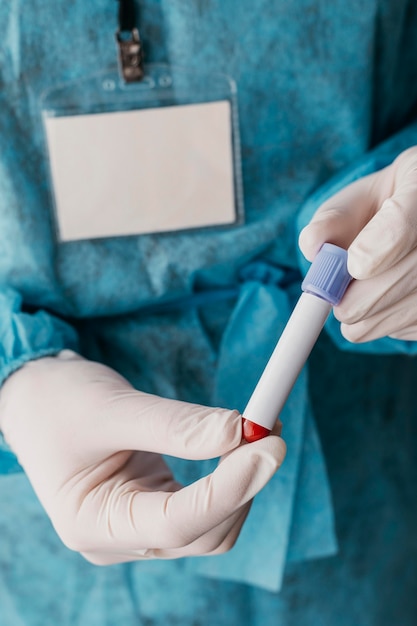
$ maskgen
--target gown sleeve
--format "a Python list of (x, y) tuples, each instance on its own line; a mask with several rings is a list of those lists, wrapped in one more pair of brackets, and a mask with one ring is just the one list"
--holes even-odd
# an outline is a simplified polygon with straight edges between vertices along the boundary
[(58, 317), (41, 309), (32, 311), (26, 310), (22, 295), (14, 289), (4, 286), (0, 291), (0, 386), (8, 376), (28, 361), (46, 356), (53, 355), (66, 348), (77, 349), (77, 336), (72, 326)]

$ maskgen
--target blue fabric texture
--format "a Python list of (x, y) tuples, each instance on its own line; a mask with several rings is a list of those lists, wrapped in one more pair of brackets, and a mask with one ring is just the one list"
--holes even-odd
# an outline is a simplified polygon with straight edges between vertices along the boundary
[(18, 293), (5, 287), (0, 293), (0, 307), (2, 314), (0, 321), (0, 333), (2, 340), (0, 347), (0, 384), (14, 371), (28, 361), (45, 356), (56, 354), (62, 349), (67, 348), (77, 349), (78, 345), (77, 336), (73, 328), (56, 317), (40, 310), (30, 314), (22, 311), (22, 296)]
[[(61, 244), (55, 240), (39, 104), (42, 92), (70, 80), (83, 79), (115, 63), (116, 2), (78, 1), (67, 3), (11, 1), (0, 5), (0, 140), (0, 374), (2, 381), (25, 362), (69, 347), (115, 368), (141, 390), (183, 400), (243, 409), (298, 296), (301, 274), (307, 267), (297, 251), (297, 234), (323, 200), (345, 184), (390, 162), (399, 152), (417, 142), (417, 39), (417, 8), (411, 0), (379, 0), (321, 3), (316, 0), (248, 1), (216, 1), (148, 0), (138, 3), (147, 60), (229, 74), (237, 82), (246, 222), (231, 229), (86, 241)], [(256, 500), (235, 548), (224, 556), (169, 562), (151, 562), (96, 568), (62, 546), (11, 451), (0, 442), (0, 626), (129, 624), (199, 626), (215, 624), (379, 626), (415, 624), (417, 612), (416, 471), (417, 446), (414, 343), (386, 339), (355, 347), (344, 341), (333, 318), (317, 344), (281, 415), (288, 452), (285, 464)], [(200, 464), (168, 459), (178, 479), (188, 483), (210, 470), (213, 460)]]

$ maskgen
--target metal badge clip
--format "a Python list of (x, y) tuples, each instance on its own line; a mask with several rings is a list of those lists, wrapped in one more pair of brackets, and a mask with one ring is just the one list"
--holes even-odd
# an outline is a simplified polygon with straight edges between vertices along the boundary
[(119, 30), (116, 33), (116, 40), (118, 45), (119, 57), (119, 65), (121, 74), (124, 81), (128, 83), (140, 81), (144, 77), (143, 60), (143, 51), (138, 29), (134, 28), (129, 32)]

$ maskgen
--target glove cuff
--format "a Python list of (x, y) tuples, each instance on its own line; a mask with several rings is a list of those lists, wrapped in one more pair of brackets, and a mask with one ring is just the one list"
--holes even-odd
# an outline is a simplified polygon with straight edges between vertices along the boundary
[[(24, 313), (22, 298), (20, 294), (12, 289), (4, 288), (0, 290), (0, 386), (15, 371), (29, 361), (46, 356), (54, 355), (66, 348), (77, 350), (78, 341), (76, 332), (71, 326), (58, 318), (42, 310), (32, 313)], [(14, 473), (22, 471), (15, 456), (5, 441), (0, 431), (0, 474)]]

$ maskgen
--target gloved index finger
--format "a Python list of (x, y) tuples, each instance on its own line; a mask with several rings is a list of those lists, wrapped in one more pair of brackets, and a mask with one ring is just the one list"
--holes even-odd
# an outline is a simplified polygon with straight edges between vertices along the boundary
[(109, 409), (111, 414), (103, 422), (100, 437), (103, 446), (112, 450), (139, 450), (155, 452), (192, 460), (215, 458), (235, 448), (240, 444), (242, 437), (241, 415), (239, 411), (208, 407), (180, 401), (166, 399), (156, 396), (124, 388), (120, 393), (114, 392)]

